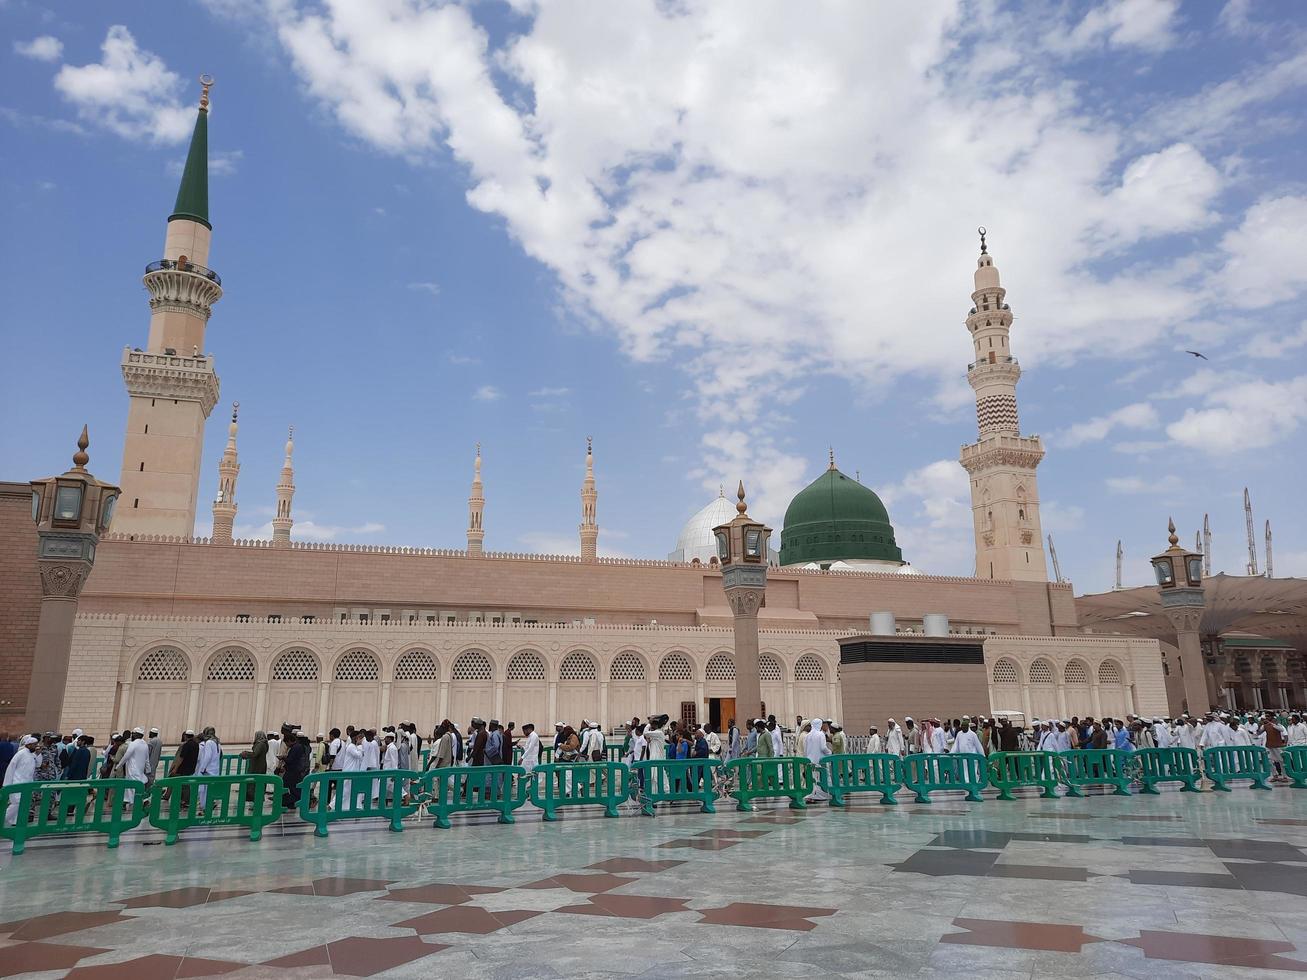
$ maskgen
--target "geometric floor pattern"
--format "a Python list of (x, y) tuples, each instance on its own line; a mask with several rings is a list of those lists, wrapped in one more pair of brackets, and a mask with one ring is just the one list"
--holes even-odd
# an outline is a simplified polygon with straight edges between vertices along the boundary
[(0, 854), (0, 977), (160, 980), (213, 976), (237, 978), (400, 977), (1058, 977), (1263, 977), (1307, 972), (1307, 792), (1277, 791), (1044, 800), (1034, 796), (975, 804), (941, 795), (939, 804), (886, 807), (856, 796), (848, 808), (770, 809), (699, 814), (692, 806), (614, 820), (579, 810), (548, 824), (526, 807), (512, 826), (474, 818), (441, 832), (415, 816), (398, 835), (381, 823), (334, 824), (329, 839), (314, 838), (293, 823), (269, 827), (257, 844), (232, 831), (193, 831), (168, 848), (151, 829), (132, 831), (113, 852), (94, 840), (31, 841), (22, 857)]

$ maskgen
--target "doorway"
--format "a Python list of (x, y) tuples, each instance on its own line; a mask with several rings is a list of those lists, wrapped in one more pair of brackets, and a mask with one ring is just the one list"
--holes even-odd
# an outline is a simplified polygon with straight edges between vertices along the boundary
[[(708, 720), (718, 733), (722, 733), (726, 725), (732, 718), (736, 718), (736, 699), (732, 697), (708, 698)], [(740, 721), (737, 717), (737, 727)]]

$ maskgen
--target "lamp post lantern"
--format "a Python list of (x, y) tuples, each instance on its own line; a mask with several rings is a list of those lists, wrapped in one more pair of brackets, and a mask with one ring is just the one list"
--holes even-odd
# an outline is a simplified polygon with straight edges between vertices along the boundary
[(81, 591), (93, 565), (100, 536), (109, 529), (120, 491), (118, 487), (102, 483), (86, 470), (88, 435), (85, 426), (78, 440), (78, 450), (73, 457), (73, 468), (58, 476), (32, 481), (32, 516), (38, 527), (38, 567), (41, 581), (42, 599), (26, 712), (28, 730), (58, 730), (69, 668), (73, 626)]
[(737, 718), (762, 717), (767, 714), (762, 703), (759, 659), (758, 612), (765, 599), (769, 536), (772, 529), (748, 517), (742, 480), (737, 491), (737, 515), (731, 522), (713, 528), (722, 570), (723, 588), (733, 613), (734, 630)]
[(1202, 576), (1203, 555), (1181, 548), (1173, 521), (1168, 521), (1169, 549), (1151, 559), (1163, 608), (1176, 633), (1184, 684), (1186, 707), (1190, 714), (1200, 715), (1208, 709), (1211, 700), (1199, 636), (1200, 625), (1205, 602)]

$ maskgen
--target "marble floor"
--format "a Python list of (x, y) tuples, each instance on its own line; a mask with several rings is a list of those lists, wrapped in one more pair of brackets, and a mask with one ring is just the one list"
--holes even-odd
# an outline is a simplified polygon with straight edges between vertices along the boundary
[(513, 827), (468, 818), (441, 832), (415, 816), (400, 835), (373, 821), (333, 825), (329, 839), (316, 839), (292, 817), (253, 844), (233, 830), (192, 830), (174, 847), (148, 829), (132, 832), (115, 852), (92, 840), (35, 840), (19, 858), (0, 850), (0, 977), (172, 980), (184, 977), (680, 977), (956, 976), (979, 977), (1266, 977), (1307, 971), (1307, 791), (1181, 794), (970, 804), (942, 795), (933, 805), (877, 806), (870, 795), (846, 809), (765, 809), (743, 814), (724, 804), (714, 816), (685, 809), (611, 819), (576, 811), (549, 825), (523, 809)]

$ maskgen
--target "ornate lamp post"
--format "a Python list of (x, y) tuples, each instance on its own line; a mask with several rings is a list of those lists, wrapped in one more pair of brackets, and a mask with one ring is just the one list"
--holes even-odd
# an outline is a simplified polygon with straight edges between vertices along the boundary
[(771, 529), (748, 517), (742, 480), (737, 491), (737, 516), (729, 523), (714, 528), (723, 579), (723, 588), (734, 615), (734, 635), (736, 678), (737, 718), (765, 716), (761, 696), (761, 682), (759, 662), (758, 611), (764, 602), (766, 584), (768, 545)]
[(61, 475), (32, 482), (32, 515), (39, 528), (38, 566), (43, 592), (26, 714), (27, 728), (34, 730), (57, 730), (61, 715), (70, 659), (73, 624), (81, 591), (93, 565), (100, 536), (109, 528), (120, 488), (100, 482), (87, 471), (89, 437), (85, 426), (78, 440), (78, 451), (73, 457), (74, 467)]
[(1210, 705), (1206, 672), (1200, 644), (1199, 631), (1205, 601), (1202, 583), (1202, 555), (1188, 551), (1180, 546), (1173, 521), (1168, 521), (1170, 547), (1167, 551), (1151, 559), (1163, 608), (1177, 635), (1187, 710), (1192, 714), (1202, 714)]

